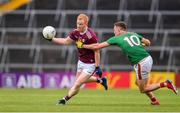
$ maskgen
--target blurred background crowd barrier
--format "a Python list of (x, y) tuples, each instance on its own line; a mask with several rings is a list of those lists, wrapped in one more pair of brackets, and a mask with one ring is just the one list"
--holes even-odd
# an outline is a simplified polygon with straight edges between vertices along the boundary
[[(0, 64), (1, 80), (3, 80), (3, 74), (6, 74), (14, 72), (25, 72), (38, 73), (40, 74), (44, 72), (61, 72), (63, 73), (76, 71), (77, 53), (74, 45), (66, 46), (53, 44), (47, 41), (42, 38), (42, 28), (48, 25), (54, 26), (57, 31), (57, 37), (66, 37), (71, 30), (76, 26), (76, 16), (80, 13), (86, 13), (90, 18), (89, 27), (93, 28), (95, 32), (96, 32), (100, 42), (107, 40), (109, 37), (113, 36), (113, 23), (119, 20), (127, 22), (129, 31), (136, 32), (151, 40), (152, 44), (151, 46), (147, 48), (154, 60), (153, 71), (166, 72), (170, 72), (174, 73), (174, 79), (180, 71), (180, 0), (1, 0), (0, 4)], [(126, 71), (127, 73), (131, 73), (132, 69), (131, 65), (117, 47), (109, 47), (101, 50), (101, 65), (103, 70), (107, 72), (114, 72)]]

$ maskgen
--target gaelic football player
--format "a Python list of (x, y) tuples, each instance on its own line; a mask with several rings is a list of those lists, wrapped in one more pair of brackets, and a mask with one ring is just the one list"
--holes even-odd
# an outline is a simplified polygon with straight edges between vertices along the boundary
[[(100, 66), (99, 68), (100, 56), (99, 50), (91, 50), (83, 48), (77, 48), (78, 50), (78, 59), (77, 68), (76, 79), (74, 84), (70, 89), (68, 92), (68, 94), (58, 101), (57, 105), (65, 105), (66, 102), (71, 98), (78, 93), (82, 84), (89, 82), (96, 82), (102, 84), (106, 90), (108, 89), (106, 77), (100, 78), (98, 78), (94, 76), (91, 76), (95, 73), (100, 76), (102, 75), (102, 72)], [(97, 37), (93, 30), (88, 27), (88, 24), (89, 20), (88, 16), (84, 14), (80, 14), (77, 18), (77, 24), (76, 22), (77, 28), (70, 32), (68, 36), (65, 38), (58, 38), (46, 39), (48, 40), (58, 44), (68, 45), (73, 43), (74, 42), (80, 41), (86, 44), (90, 44), (97, 43)]]
[(128, 58), (129, 62), (130, 61), (134, 68), (136, 73), (136, 85), (138, 86), (141, 93), (144, 93), (150, 98), (152, 106), (153, 105), (157, 105), (161, 104), (159, 102), (152, 92), (152, 91), (156, 90), (160, 88), (167, 87), (167, 88), (172, 90), (176, 95), (178, 91), (177, 91), (176, 87), (172, 84), (173, 83), (169, 80), (165, 81), (165, 82), (148, 85), (149, 74), (151, 70), (153, 62), (153, 60), (150, 54), (145, 50), (144, 46), (148, 46), (150, 45), (150, 41), (148, 39), (144, 38), (140, 35), (136, 33), (131, 32), (127, 32), (127, 27), (125, 23), (123, 22), (116, 22), (114, 25), (114, 34), (116, 35), (110, 38), (106, 41), (105, 42), (88, 45), (83, 43), (84, 42), (78, 42), (77, 47), (79, 48), (83, 48), (96, 50), (113, 45), (120, 47), (123, 52)]

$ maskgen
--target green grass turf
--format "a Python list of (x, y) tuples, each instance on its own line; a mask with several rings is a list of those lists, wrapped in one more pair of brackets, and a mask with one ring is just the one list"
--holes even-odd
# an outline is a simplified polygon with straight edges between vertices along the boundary
[(59, 112), (57, 111), (66, 112), (125, 112), (164, 112), (162, 111), (169, 112), (180, 112), (180, 96), (176, 95), (172, 92), (168, 90), (160, 90), (155, 92), (156, 96), (157, 96), (161, 103), (161, 105), (159, 106), (154, 106), (150, 105), (149, 100), (144, 94), (140, 94), (138, 90), (132, 90), (128, 89), (124, 90), (110, 90), (106, 91), (102, 90), (88, 90), (82, 89), (79, 94), (74, 97), (64, 106), (59, 106), (55, 105), (58, 99), (59, 99), (64, 96), (67, 92), (67, 90), (57, 89), (50, 90), (40, 89), (0, 89), (0, 112), (22, 112), (20, 111), (27, 112)]

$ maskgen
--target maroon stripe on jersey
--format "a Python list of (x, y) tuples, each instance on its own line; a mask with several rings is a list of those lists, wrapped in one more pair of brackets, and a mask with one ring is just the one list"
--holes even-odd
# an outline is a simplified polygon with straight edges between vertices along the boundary
[(138, 64), (138, 77), (140, 81), (142, 79), (141, 72), (141, 66), (142, 65)]

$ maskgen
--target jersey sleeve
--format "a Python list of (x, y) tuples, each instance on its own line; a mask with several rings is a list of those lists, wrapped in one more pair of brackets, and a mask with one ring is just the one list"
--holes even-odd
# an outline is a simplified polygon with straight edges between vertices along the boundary
[(112, 37), (110, 38), (106, 41), (106, 42), (111, 45), (115, 45), (117, 41), (116, 42), (116, 38)]
[(75, 36), (75, 31), (74, 30), (70, 32), (68, 36), (73, 40), (77, 40)]

